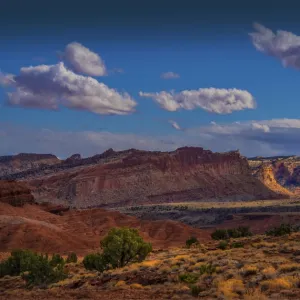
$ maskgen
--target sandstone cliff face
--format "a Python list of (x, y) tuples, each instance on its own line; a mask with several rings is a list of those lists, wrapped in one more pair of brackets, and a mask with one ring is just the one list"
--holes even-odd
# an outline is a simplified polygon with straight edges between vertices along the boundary
[(32, 195), (30, 190), (24, 183), (12, 181), (4, 181), (0, 180), (0, 202), (5, 203), (7, 203), (13, 206), (22, 206), (25, 204), (33, 204), (34, 202), (34, 198)]
[(237, 152), (221, 153), (215, 153), (201, 148), (185, 147), (172, 152), (152, 152), (133, 150), (118, 155), (114, 152), (114, 159), (95, 165), (63, 172), (59, 172), (55, 175), (39, 177), (35, 179), (27, 179), (34, 192), (35, 198), (40, 201), (49, 201), (53, 203), (61, 203), (76, 207), (105, 206), (118, 206), (168, 202), (174, 202), (216, 199), (243, 200), (276, 198), (280, 196), (266, 187), (258, 180), (252, 177), (247, 160)]
[(0, 177), (32, 169), (47, 165), (52, 165), (60, 163), (60, 160), (55, 156), (51, 154), (29, 154), (21, 153), (21, 154), (10, 156), (0, 156)]
[(256, 174), (255, 174), (260, 181), (270, 189), (275, 192), (282, 195), (284, 198), (284, 196), (289, 197), (293, 195), (293, 193), (279, 184), (276, 180), (274, 176), (274, 172), (272, 166), (270, 165), (262, 165), (258, 170)]
[(267, 166), (270, 168), (268, 173), (273, 173), (273, 177), (277, 182), (279, 184), (286, 189), (294, 193), (299, 194), (300, 182), (300, 158), (296, 156), (290, 156), (286, 157), (281, 157), (259, 158), (255, 158), (249, 159), (249, 164), (254, 175), (258, 174), (260, 172)]

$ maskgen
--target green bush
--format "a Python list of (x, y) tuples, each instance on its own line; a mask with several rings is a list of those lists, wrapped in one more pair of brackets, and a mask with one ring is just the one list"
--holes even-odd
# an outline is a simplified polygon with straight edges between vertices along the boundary
[(55, 283), (68, 277), (64, 270), (64, 265), (63, 263), (53, 266), (46, 256), (40, 255), (36, 255), (35, 260), (30, 268), (27, 272), (21, 274), (23, 279), (26, 281), (28, 287), (36, 286), (43, 287), (47, 286), (48, 284)]
[(200, 275), (195, 273), (183, 273), (185, 274), (180, 274), (179, 276), (179, 280), (186, 283), (191, 284), (196, 283)]
[(84, 267), (88, 270), (96, 270), (100, 272), (102, 272), (108, 269), (109, 267), (109, 263), (107, 262), (102, 254), (97, 253), (95, 254), (89, 254), (84, 257), (83, 262)]
[(28, 271), (33, 263), (35, 259), (36, 254), (31, 251), (27, 250), (19, 250), (19, 249), (11, 252), (11, 256), (6, 260), (0, 263), (0, 277), (2, 277), (6, 275), (13, 276), (17, 276), (24, 272)]
[(69, 252), (67, 259), (66, 258), (66, 263), (76, 263), (78, 259), (76, 253), (72, 252), (70, 254)]
[(220, 241), (219, 245), (218, 246), (219, 249), (224, 250), (227, 248), (228, 244), (228, 242), (226, 241)]
[(282, 236), (287, 234), (291, 234), (292, 232), (297, 231), (296, 229), (291, 226), (293, 225), (287, 224), (282, 224), (278, 227), (275, 227), (265, 232), (267, 236)]
[(97, 270), (101, 272), (104, 270), (111, 268), (118, 268), (126, 266), (129, 263), (135, 262), (139, 262), (143, 261), (146, 257), (152, 250), (152, 246), (150, 243), (146, 243), (139, 234), (137, 230), (125, 227), (121, 228), (112, 228), (104, 239), (100, 243), (102, 254), (91, 254), (86, 256), (83, 261), (84, 265), (87, 269), (93, 269)]
[(143, 261), (152, 250), (152, 246), (150, 243), (146, 243), (139, 234), (137, 229), (124, 227), (122, 228), (112, 228), (109, 232), (107, 236), (100, 242), (101, 247), (103, 251), (103, 255), (110, 265), (114, 268), (122, 267), (126, 266), (129, 262), (139, 262)]
[(29, 287), (36, 285), (39, 286), (45, 286), (51, 283), (57, 282), (63, 279), (67, 276), (63, 268), (63, 263), (53, 266), (49, 260), (47, 255), (40, 255), (31, 251), (27, 250), (16, 250), (11, 252), (11, 256), (6, 260), (0, 263), (0, 277), (7, 275), (13, 276), (17, 276), (21, 275), (26, 282)]
[(199, 242), (197, 238), (193, 236), (189, 238), (186, 242), (186, 246), (189, 248), (193, 245), (199, 245)]
[(229, 236), (227, 230), (223, 229), (218, 229), (214, 231), (211, 235), (212, 239), (217, 240), (224, 240), (229, 238)]
[(212, 239), (217, 240), (226, 240), (232, 238), (238, 238), (252, 236), (252, 233), (250, 232), (248, 227), (244, 227), (240, 226), (240, 227), (232, 229), (218, 229), (214, 231), (211, 235)]
[(53, 254), (52, 259), (50, 261), (50, 265), (54, 267), (58, 265), (64, 265), (65, 262), (62, 256), (58, 254)]
[(211, 264), (207, 264), (205, 265), (201, 265), (199, 270), (200, 274), (201, 275), (206, 274), (211, 275), (216, 272), (216, 267)]

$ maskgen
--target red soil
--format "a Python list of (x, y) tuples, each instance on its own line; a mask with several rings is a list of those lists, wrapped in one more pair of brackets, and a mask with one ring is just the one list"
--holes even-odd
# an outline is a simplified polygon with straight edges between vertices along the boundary
[(164, 248), (180, 246), (184, 245), (186, 240), (191, 236), (195, 236), (202, 242), (210, 239), (209, 233), (199, 229), (195, 229), (179, 222), (169, 221), (148, 221), (142, 220), (113, 211), (107, 211), (103, 209), (80, 210), (74, 210), (66, 212), (61, 216), (55, 215), (45, 211), (36, 205), (26, 205), (23, 207), (13, 207), (4, 203), (0, 203), (0, 251), (5, 252), (17, 248), (24, 248), (51, 253), (55, 252), (64, 254), (71, 251), (74, 251), (81, 255), (93, 251), (99, 247), (99, 242), (104, 235), (113, 227), (126, 226), (137, 228), (145, 239), (153, 244), (154, 248)]

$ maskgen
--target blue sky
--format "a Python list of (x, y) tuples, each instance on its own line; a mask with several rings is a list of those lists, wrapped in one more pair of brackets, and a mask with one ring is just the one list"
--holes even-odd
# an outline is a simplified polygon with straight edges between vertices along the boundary
[[(3, 86), (0, 90), (0, 156), (22, 152), (52, 152), (63, 158), (75, 152), (80, 152), (84, 155), (91, 155), (102, 151), (111, 146), (117, 149), (131, 147), (159, 150), (171, 150), (178, 146), (188, 145), (201, 146), (217, 151), (240, 149), (243, 155), (257, 155), (299, 154), (298, 145), (294, 141), (298, 136), (300, 113), (300, 100), (299, 70), (297, 62), (289, 62), (284, 66), (284, 58), (279, 50), (286, 41), (279, 41), (282, 45), (274, 50), (265, 45), (264, 51), (258, 50), (248, 33), (255, 31), (252, 26), (254, 20), (239, 24), (194, 23), (188, 24), (167, 24), (161, 28), (157, 26), (126, 26), (109, 24), (92, 26), (72, 25), (26, 26), (22, 29), (20, 24), (0, 36), (0, 69), (4, 78), (8, 74), (19, 75), (22, 67), (45, 65), (54, 65), (59, 62), (58, 51), (64, 51), (67, 45), (73, 42), (77, 42), (102, 58), (108, 72), (108, 76), (91, 76), (101, 83), (120, 92), (127, 92), (136, 103), (135, 112), (109, 115), (81, 109), (73, 109), (59, 103), (57, 111), (29, 106), (21, 102), (17, 105), (8, 105), (7, 92), (15, 91), (16, 86)], [(230, 89), (234, 88), (249, 92), (252, 96), (256, 105), (252, 108), (235, 109), (229, 113), (218, 113), (198, 107), (192, 109), (180, 108), (174, 112), (162, 107), (155, 99), (138, 96), (140, 91), (148, 93), (194, 91), (201, 88)], [(280, 29), (294, 34), (295, 42), (292, 47), (300, 45), (295, 36), (300, 35), (300, 27), (296, 24), (259, 20), (261, 24), (275, 32)], [(163, 79), (160, 75), (166, 72), (178, 73), (179, 78), (171, 79)], [(173, 129), (170, 120), (177, 123), (180, 130)], [(18, 142), (25, 134), (28, 138), (28, 142)], [(61, 140), (70, 145), (59, 148)], [(91, 138), (89, 134), (96, 134), (98, 140)], [(50, 138), (42, 130), (52, 133)], [(113, 70), (122, 69), (122, 73)]]

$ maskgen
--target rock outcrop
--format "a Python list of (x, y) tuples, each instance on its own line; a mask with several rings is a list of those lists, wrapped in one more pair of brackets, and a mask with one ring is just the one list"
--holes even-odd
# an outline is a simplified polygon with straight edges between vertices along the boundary
[(25, 184), (21, 182), (9, 181), (4, 181), (0, 180), (0, 202), (5, 203), (7, 203), (13, 206), (22, 206), (25, 204), (30, 204), (34, 203), (34, 198), (30, 190)]
[(255, 175), (262, 183), (270, 189), (275, 192), (282, 195), (283, 199), (285, 197), (289, 197), (293, 195), (293, 193), (279, 184), (276, 180), (274, 176), (274, 172), (272, 166), (264, 164), (258, 170)]
[(172, 152), (150, 152), (131, 149), (126, 151), (116, 152), (112, 150), (97, 164), (66, 169), (49, 176), (40, 176), (25, 178), (33, 190), (36, 199), (42, 201), (46, 199), (52, 203), (67, 205), (75, 207), (85, 207), (106, 206), (110, 207), (170, 202), (192, 201), (213, 199), (232, 200), (245, 200), (277, 198), (281, 196), (267, 188), (258, 180), (252, 177), (246, 158), (242, 157), (238, 152), (216, 153), (196, 147), (184, 147)]
[(0, 156), (0, 177), (6, 176), (12, 174), (18, 173), (24, 171), (49, 165), (57, 164), (61, 162), (55, 155), (49, 154), (33, 154), (21, 153), (17, 155), (7, 156)]
[(252, 172), (254, 176), (260, 173), (268, 166), (268, 173), (272, 175), (277, 183), (294, 194), (300, 195), (300, 157), (296, 156), (285, 156), (283, 157), (266, 157), (268, 158), (258, 157), (249, 159), (249, 163)]

